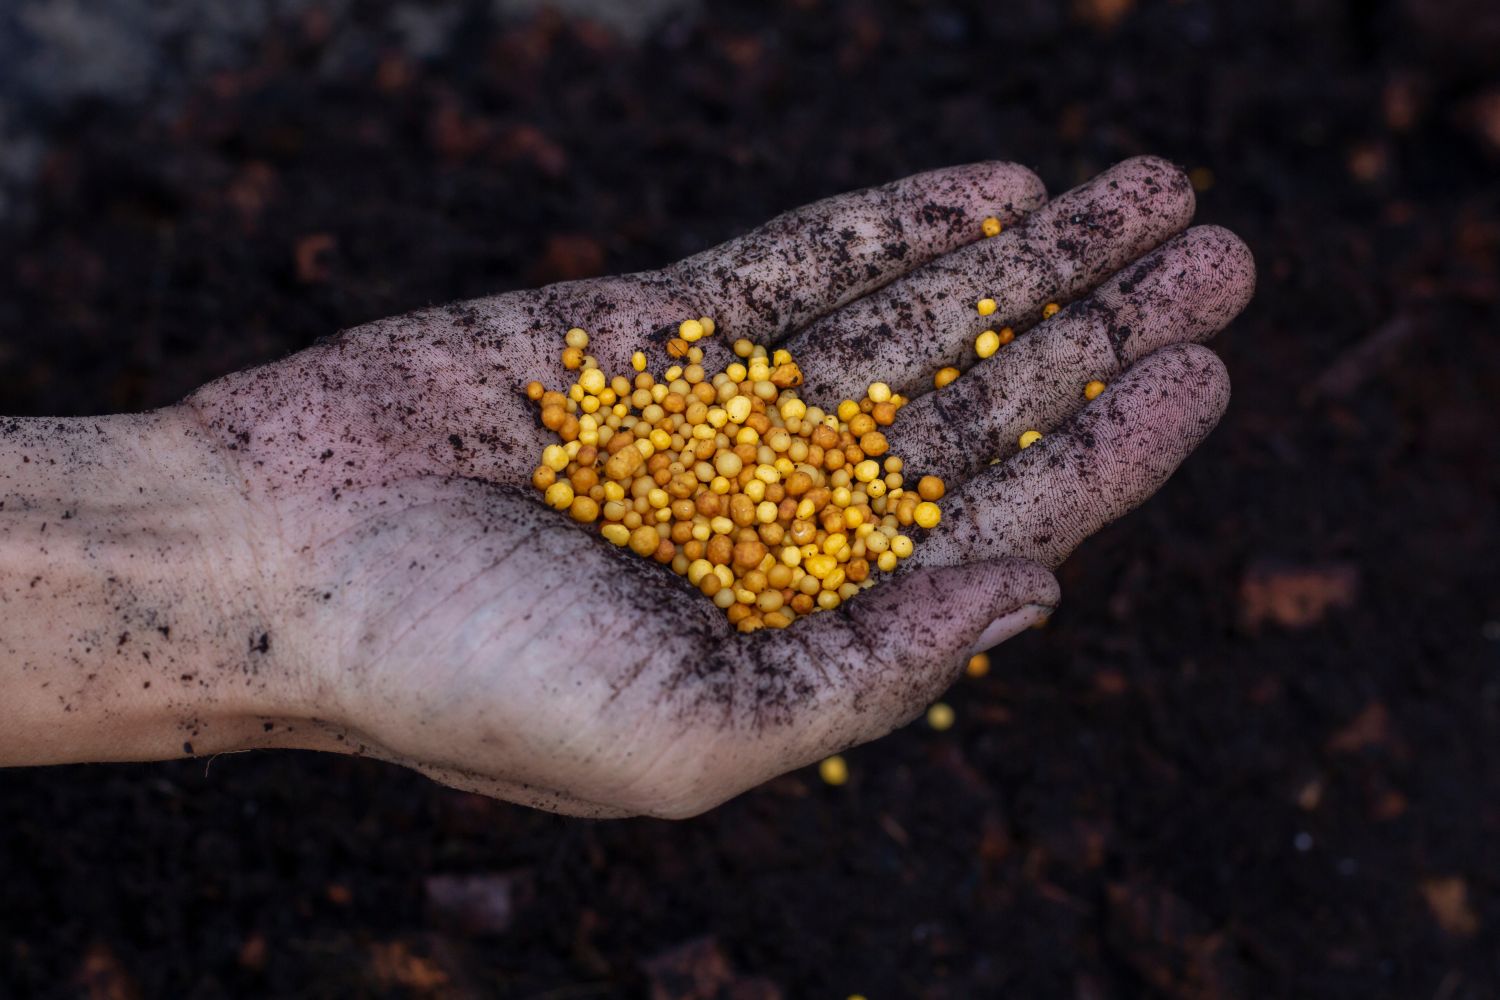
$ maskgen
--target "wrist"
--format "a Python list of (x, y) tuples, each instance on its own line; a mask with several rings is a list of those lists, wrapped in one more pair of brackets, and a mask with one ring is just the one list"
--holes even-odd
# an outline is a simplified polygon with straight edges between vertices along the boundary
[(217, 752), (269, 742), (279, 726), (296, 725), (298, 667), (295, 643), (279, 643), (271, 598), (275, 589), (255, 544), (259, 525), (230, 475), (190, 418), (176, 409), (151, 414), (70, 420), (5, 420), (0, 426), (0, 764), (163, 758)]

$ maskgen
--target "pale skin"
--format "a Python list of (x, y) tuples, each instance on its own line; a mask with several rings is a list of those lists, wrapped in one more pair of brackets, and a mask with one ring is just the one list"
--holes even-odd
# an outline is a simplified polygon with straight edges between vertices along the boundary
[[(1239, 239), (1216, 227), (1188, 228), (1195, 199), (1181, 171), (1161, 160), (1139, 157), (1049, 202), (1037, 177), (1015, 164), (987, 163), (940, 170), (806, 206), (732, 242), (656, 272), (559, 285), (420, 312), (347, 331), (291, 357), (211, 383), (177, 406), (147, 414), (83, 419), (0, 419), (0, 765), (159, 759), (286, 746), (371, 755), (417, 769), (442, 782), (544, 809), (583, 816), (691, 816), (779, 774), (908, 723), (954, 680), (966, 658), (1046, 618), (1060, 599), (1051, 571), (1082, 539), (1147, 499), (1215, 425), (1230, 396), (1226, 371), (1204, 342), (1241, 311), (1254, 289), (1254, 262)], [(807, 376), (803, 398), (828, 405), (880, 379), (912, 397), (888, 436), (910, 472), (937, 474), (949, 484), (942, 518), (901, 571), (837, 610), (743, 637), (687, 583), (544, 507), (528, 481), (549, 439), (522, 387), (532, 379), (563, 389), (562, 332), (580, 325), (606, 372), (627, 372), (630, 353), (645, 347), (656, 372), (668, 365), (662, 346), (677, 321), (715, 316), (705, 367), (719, 370), (735, 337), (789, 347)], [(975, 358), (974, 336), (1008, 324), (1020, 335), (987, 361)], [(932, 372), (947, 364), (965, 370), (958, 382), (934, 392)], [(981, 238), (979, 221), (994, 214), (1006, 224), (1001, 236)], [(973, 307), (981, 295), (999, 300), (998, 314), (982, 320)], [(1046, 436), (1022, 452), (1016, 438), (1033, 427)], [(1109, 385), (1092, 403), (1081, 392), (1093, 378)], [(1061, 314), (1039, 323), (1046, 302), (1064, 303)]]

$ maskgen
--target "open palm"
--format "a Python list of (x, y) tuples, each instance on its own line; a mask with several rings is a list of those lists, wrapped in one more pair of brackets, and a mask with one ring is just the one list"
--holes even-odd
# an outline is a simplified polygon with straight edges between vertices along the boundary
[[(1193, 192), (1178, 169), (1144, 157), (1124, 163), (1048, 204), (1039, 180), (1015, 164), (983, 164), (940, 170), (807, 206), (730, 243), (656, 272), (564, 284), (426, 311), (351, 330), (282, 361), (204, 387), (184, 404), (215, 441), (242, 486), (268, 605), (286, 622), (284, 658), (299, 665), (293, 684), (317, 725), (292, 743), (380, 755), (463, 787), (571, 814), (689, 816), (779, 773), (887, 732), (916, 715), (952, 681), (965, 657), (1042, 619), (1059, 600), (1050, 570), (1086, 536), (1149, 497), (1218, 420), (1229, 394), (1222, 364), (1201, 346), (1249, 300), (1255, 271), (1243, 243), (1216, 227), (1190, 228)], [(910, 472), (939, 474), (950, 486), (942, 520), (899, 573), (837, 610), (743, 637), (687, 582), (543, 507), (528, 480), (548, 440), (522, 387), (533, 378), (559, 389), (569, 380), (557, 357), (562, 331), (581, 325), (606, 372), (626, 371), (631, 353), (644, 347), (659, 371), (666, 338), (683, 317), (713, 315), (720, 333), (702, 342), (709, 371), (726, 364), (734, 337), (789, 347), (805, 373), (804, 399), (830, 405), (880, 379), (912, 398), (887, 436)], [(1021, 335), (987, 361), (974, 356), (975, 335), (1004, 323)], [(979, 220), (993, 214), (1007, 225), (999, 237), (979, 239)], [(934, 392), (932, 372), (952, 364), (966, 374)], [(1016, 437), (1029, 428), (1046, 433), (1040, 444), (1018, 452)], [(1000, 312), (981, 320), (973, 301), (994, 296)], [(1092, 403), (1081, 392), (1094, 378), (1110, 384)], [(1047, 301), (1068, 304), (1055, 318), (1037, 322)]]

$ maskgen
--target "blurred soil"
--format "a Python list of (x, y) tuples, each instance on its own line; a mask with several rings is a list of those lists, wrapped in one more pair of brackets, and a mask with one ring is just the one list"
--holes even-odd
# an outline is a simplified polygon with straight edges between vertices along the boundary
[(292, 350), (339, 328), (420, 306), (551, 280), (658, 266), (810, 199), (952, 162), (1014, 157), (1060, 191), (1130, 154), (1160, 152), (1192, 169), (1203, 221), (1229, 225), (1251, 244), (1262, 271), (1258, 300), (1218, 343), (1237, 387), (1226, 422), (1158, 498), (1090, 543), (1063, 568), (1065, 608), (951, 693), (959, 723), (942, 735), (920, 725), (850, 754), (851, 784), (835, 790), (797, 772), (691, 822), (574, 823), (454, 792), (380, 763), (281, 752), (149, 766), (105, 766), (0, 773), (0, 996), (215, 996), (781, 997), (1415, 997), (1451, 1000), (1500, 996), (1500, 76), (1494, 4), (1308, 0), (1289, 3), (795, 0), (674, 8), (628, 36), (600, 23), (475, 3), (432, 4), (436, 20), (410, 22), (412, 5), (290, 3), (238, 32), (229, 55), (187, 65), (196, 48), (164, 35), (162, 84), (50, 103), (0, 237), (0, 413), (77, 415), (165, 404), (217, 374)]

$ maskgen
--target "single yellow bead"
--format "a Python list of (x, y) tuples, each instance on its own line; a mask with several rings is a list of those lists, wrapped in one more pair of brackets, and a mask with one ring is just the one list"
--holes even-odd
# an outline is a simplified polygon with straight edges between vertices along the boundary
[(871, 383), (867, 391), (867, 395), (871, 402), (876, 403), (889, 402), (892, 395), (892, 390), (888, 384), (881, 382)]
[(903, 534), (898, 534), (890, 541), (890, 552), (894, 554), (898, 559), (908, 558), (912, 553), (914, 549), (914, 544), (910, 537)]
[(1008, 344), (1013, 341), (1015, 337), (1015, 333), (1012, 328), (1007, 326), (1002, 328), (997, 335), (1000, 345), (1003, 346)]
[(839, 405), (837, 409), (837, 416), (839, 420), (846, 423), (851, 420), (860, 413), (859, 404), (852, 400), (844, 400)]
[(575, 348), (581, 351), (589, 345), (590, 337), (582, 328), (575, 327), (568, 330), (565, 336), (565, 342), (568, 347)]
[(955, 719), (954, 710), (944, 702), (938, 702), (929, 707), (926, 717), (928, 725), (935, 731), (946, 731), (953, 726)]
[(702, 323), (696, 319), (684, 320), (679, 326), (678, 333), (680, 338), (690, 343), (697, 341), (704, 335), (704, 329)]
[(569, 511), (571, 518), (580, 523), (591, 523), (599, 517), (599, 504), (589, 496), (575, 496), (570, 505)]
[(574, 499), (574, 492), (570, 483), (566, 481), (558, 481), (549, 486), (545, 492), (544, 497), (546, 503), (555, 509), (565, 511), (571, 507)]
[(645, 372), (647, 364), (647, 359), (644, 352), (637, 351), (632, 354), (631, 361), (632, 368), (637, 372)]
[(981, 225), (982, 234), (986, 237), (993, 237), (999, 235), (1003, 228), (999, 219), (992, 216), (982, 220)]
[(897, 567), (899, 557), (893, 550), (888, 548), (887, 550), (879, 553), (877, 557), (877, 565), (880, 570), (888, 573), (894, 571)]
[(940, 509), (937, 504), (930, 501), (922, 501), (916, 505), (913, 515), (914, 522), (921, 527), (929, 529), (937, 526), (941, 517)]
[(977, 337), (975, 343), (975, 351), (979, 358), (984, 359), (994, 356), (1000, 345), (999, 339), (994, 330), (986, 330)]
[(712, 336), (716, 331), (716, 324), (713, 318), (706, 316), (702, 316), (698, 321), (701, 325), (704, 336)]
[(564, 471), (569, 463), (569, 458), (565, 449), (561, 445), (552, 444), (545, 447), (542, 453), (542, 464), (556, 472)]
[(840, 755), (834, 755), (823, 760), (819, 766), (819, 774), (822, 780), (827, 784), (835, 787), (844, 785), (848, 779), (848, 769), (846, 761)]
[(959, 377), (960, 373), (956, 367), (945, 367), (938, 370), (934, 376), (934, 387), (940, 389), (950, 384)]
[(1043, 306), (1042, 315), (1042, 319), (1049, 319), (1060, 311), (1060, 305), (1055, 302), (1050, 302)]
[(986, 317), (996, 312), (998, 305), (995, 299), (986, 297), (979, 300), (976, 304), (976, 308), (979, 315)]
[(1042, 439), (1042, 433), (1034, 429), (1028, 430), (1021, 434), (1018, 440), (1018, 445), (1023, 450), (1030, 447)]
[(745, 338), (740, 338), (735, 341), (733, 345), (733, 350), (734, 354), (741, 358), (748, 358), (752, 355), (755, 345), (749, 340)]
[(611, 523), (604, 526), (601, 530), (601, 534), (614, 545), (624, 547), (630, 540), (630, 529), (619, 523)]
[(1084, 387), (1083, 394), (1087, 400), (1094, 400), (1106, 390), (1106, 383), (1100, 380), (1092, 380)]
[(966, 664), (965, 673), (971, 678), (981, 678), (987, 675), (990, 669), (990, 661), (988, 653), (981, 652), (973, 655)]
[(600, 369), (592, 368), (584, 370), (580, 375), (578, 383), (587, 394), (596, 395), (602, 392), (608, 384), (604, 374)]

